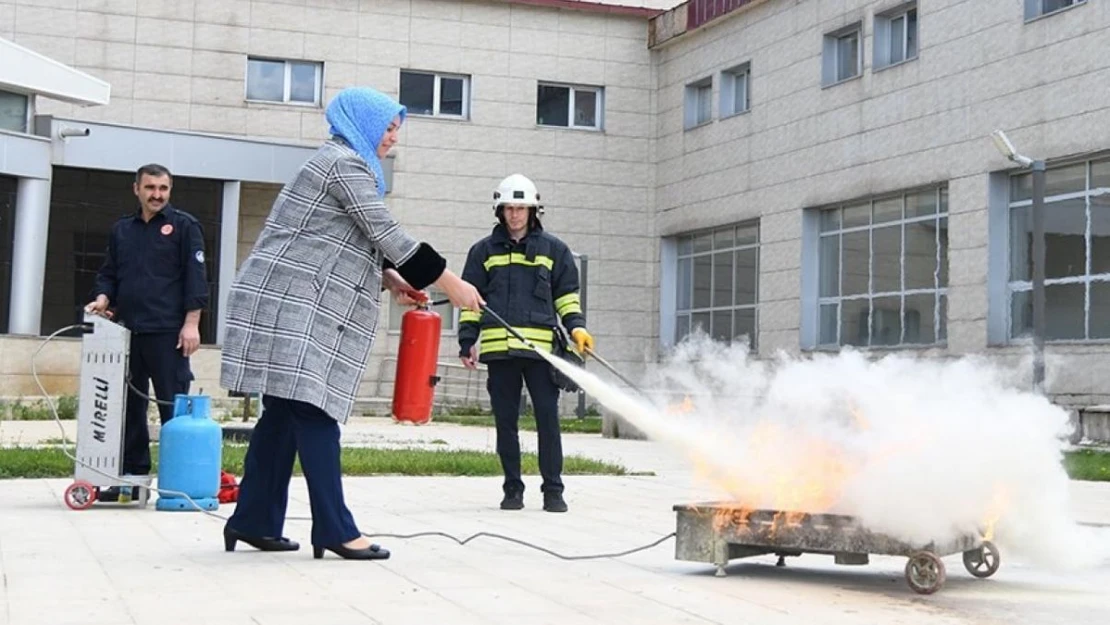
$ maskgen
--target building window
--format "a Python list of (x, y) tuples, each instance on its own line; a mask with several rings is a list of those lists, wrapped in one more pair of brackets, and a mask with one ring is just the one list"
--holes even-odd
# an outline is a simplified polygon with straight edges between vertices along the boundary
[(406, 70), (401, 70), (400, 75), (399, 100), (407, 109), (408, 113), (418, 115), (457, 118), (469, 118), (469, 76), (443, 74)]
[(822, 77), (822, 85), (829, 86), (859, 76), (862, 71), (862, 42), (862, 25), (857, 23), (825, 35), (823, 48)]
[(721, 96), (720, 109), (722, 118), (748, 111), (750, 104), (750, 64), (746, 63), (722, 72), (721, 79)]
[(875, 16), (874, 68), (879, 69), (917, 58), (918, 46), (918, 33), (917, 10), (915, 2)]
[[(456, 329), (457, 312), (453, 305), (449, 302), (429, 308), (441, 316), (441, 330), (445, 333), (454, 333)], [(400, 332), (403, 314), (413, 308), (409, 306), (401, 306), (391, 300), (389, 315), (389, 332)], [(448, 299), (446, 294), (434, 287), (426, 290), (432, 302)]]
[[(1101, 159), (1051, 169), (1046, 172), (1045, 191), (1045, 340), (1089, 340), (1110, 338), (1110, 159)], [(1010, 178), (1008, 297), (1010, 314), (1009, 338), (1032, 336), (1032, 193), (1031, 174), (1025, 173)]]
[(756, 345), (759, 263), (759, 224), (742, 224), (680, 237), (677, 242), (676, 311), (675, 339), (676, 343), (692, 332), (700, 330), (716, 340), (727, 342), (748, 338), (753, 351)]
[(946, 297), (948, 274), (948, 228), (947, 187), (941, 186), (891, 196), (869, 199), (819, 211), (818, 262), (818, 345), (823, 346), (885, 346), (934, 344), (946, 341)]
[(708, 77), (687, 85), (685, 89), (685, 128), (689, 129), (709, 122), (712, 117), (712, 77)]
[(1029, 20), (1075, 6), (1086, 4), (1086, 0), (1025, 0), (1025, 19)]
[(595, 87), (560, 85), (540, 83), (537, 92), (537, 125), (590, 129), (600, 129), (602, 125), (603, 101), (603, 89)]
[(28, 132), (28, 119), (29, 99), (27, 95), (4, 91), (0, 91), (0, 130), (7, 130), (15, 132), (24, 133)]
[(314, 62), (248, 58), (246, 99), (252, 101), (307, 105), (319, 105), (321, 101), (323, 64)]

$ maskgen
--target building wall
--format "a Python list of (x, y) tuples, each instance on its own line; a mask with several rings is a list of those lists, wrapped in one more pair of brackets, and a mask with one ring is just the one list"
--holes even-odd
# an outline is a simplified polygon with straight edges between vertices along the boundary
[[(999, 313), (988, 305), (988, 271), (992, 250), (988, 216), (993, 203), (991, 173), (1011, 167), (990, 142), (989, 132), (1003, 127), (1023, 153), (1055, 160), (1110, 148), (1110, 103), (1100, 87), (1110, 75), (1110, 57), (1102, 53), (1110, 27), (1110, 6), (1094, 1), (1026, 23), (1018, 0), (941, 0), (918, 3), (919, 49), (917, 60), (874, 71), (875, 14), (902, 4), (894, 0), (810, 0), (802, 2), (766, 2), (723, 18), (655, 49), (657, 76), (657, 218), (660, 235), (671, 235), (757, 217), (762, 229), (759, 352), (800, 351), (803, 345), (804, 209), (935, 183), (947, 183), (949, 191), (948, 345), (922, 351), (955, 354), (986, 350), (1013, 363), (1026, 356), (1024, 348), (988, 346), (988, 318)], [(1106, 349), (1095, 344), (1069, 344), (1049, 347), (1050, 391), (1079, 403), (1109, 395), (1106, 379)], [(854, 22), (863, 22), (863, 72), (858, 78), (822, 88), (822, 36)], [(720, 117), (720, 72), (741, 62), (751, 62), (750, 112), (725, 119)], [(713, 122), (684, 130), (685, 85), (713, 75)]]
[[(263, 138), (314, 145), (326, 137), (322, 107), (254, 103), (245, 101), (247, 55), (323, 62), (324, 103), (344, 86), (370, 85), (397, 97), (401, 68), (470, 75), (470, 116), (465, 120), (409, 117), (395, 151), (393, 187), (387, 201), (396, 216), (414, 235), (425, 238), (448, 257), (449, 267), (460, 272), (470, 245), (493, 228), (492, 192), (500, 178), (519, 171), (535, 179), (547, 206), (546, 228), (589, 259), (589, 322), (601, 353), (630, 372), (655, 356), (657, 253), (652, 207), (655, 170), (652, 166), (652, 84), (646, 17), (498, 2), (442, 0), (304, 0), (287, 2), (131, 1), (20, 3), (0, 0), (0, 35), (112, 83), (112, 101), (108, 106), (84, 109), (39, 98), (37, 113), (141, 126)], [(604, 87), (603, 131), (542, 127), (536, 124), (537, 80)], [(238, 258), (248, 252), (277, 189), (243, 185)], [(377, 379), (380, 358), (396, 351), (396, 337), (383, 332), (367, 375), (368, 384)], [(442, 348), (443, 360), (456, 361), (455, 336), (444, 334)], [(649, 0), (631, 5), (666, 4)]]

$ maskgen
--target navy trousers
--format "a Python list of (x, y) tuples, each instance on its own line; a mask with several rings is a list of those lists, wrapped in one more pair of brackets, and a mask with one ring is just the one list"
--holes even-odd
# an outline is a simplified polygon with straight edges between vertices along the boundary
[(512, 358), (488, 362), (487, 388), (495, 418), (497, 449), (504, 474), (503, 489), (505, 493), (524, 491), (521, 473), (520, 447), (518, 429), (521, 400), (522, 383), (526, 384), (532, 401), (537, 429), (539, 466), (542, 478), (541, 491), (547, 493), (561, 493), (565, 490), (561, 477), (563, 458), (558, 410), (559, 388), (555, 385), (550, 364), (542, 360), (527, 358)]
[(228, 521), (230, 527), (248, 536), (274, 538), (282, 536), (294, 459), (298, 455), (308, 487), (312, 517), (311, 543), (318, 546), (337, 546), (359, 537), (360, 533), (344, 500), (341, 478), (339, 424), (322, 410), (308, 403), (263, 395), (263, 412), (253, 430), (245, 460), (236, 509)]
[[(146, 394), (153, 385), (155, 399), (170, 403), (158, 405), (161, 423), (165, 425), (173, 416), (173, 402), (176, 394), (187, 394), (193, 377), (188, 360), (177, 347), (178, 333), (156, 333), (152, 334), (132, 334), (129, 355), (129, 373), (131, 385)], [(147, 419), (149, 401), (128, 387), (124, 434), (123, 473), (133, 475), (149, 475), (151, 467), (150, 443)]]

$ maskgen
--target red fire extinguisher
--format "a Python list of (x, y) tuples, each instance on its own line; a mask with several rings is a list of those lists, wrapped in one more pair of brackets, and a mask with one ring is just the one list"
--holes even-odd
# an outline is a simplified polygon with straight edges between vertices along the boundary
[(392, 407), (392, 415), (395, 421), (425, 424), (431, 420), (435, 387), (439, 380), (437, 373), (441, 326), (441, 318), (439, 314), (429, 309), (429, 303), (423, 293), (409, 295), (422, 302), (402, 315), (400, 344), (397, 360)]

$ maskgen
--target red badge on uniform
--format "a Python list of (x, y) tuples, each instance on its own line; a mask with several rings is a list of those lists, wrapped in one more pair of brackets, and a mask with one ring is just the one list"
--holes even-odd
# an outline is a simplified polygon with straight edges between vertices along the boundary
[(174, 229), (171, 224), (167, 224), (161, 227), (161, 233), (164, 235), (171, 235)]

